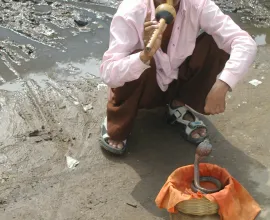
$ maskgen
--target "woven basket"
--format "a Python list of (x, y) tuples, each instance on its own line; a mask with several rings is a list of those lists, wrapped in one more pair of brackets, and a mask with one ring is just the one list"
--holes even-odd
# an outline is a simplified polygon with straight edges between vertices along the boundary
[(186, 200), (181, 202), (176, 205), (176, 209), (180, 212), (184, 213), (185, 214), (200, 216), (217, 214), (219, 209), (219, 208), (218, 204), (210, 201), (204, 197), (200, 199), (196, 199)]
[(216, 214), (215, 215), (201, 216), (188, 215), (178, 212), (180, 213), (174, 214), (170, 214), (170, 220), (220, 220), (220, 216)]

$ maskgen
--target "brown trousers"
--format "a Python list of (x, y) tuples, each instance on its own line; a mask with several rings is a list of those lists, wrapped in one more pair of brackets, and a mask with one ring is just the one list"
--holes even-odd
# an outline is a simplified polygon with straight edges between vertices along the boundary
[(187, 58), (179, 68), (178, 79), (173, 81), (169, 86), (168, 90), (164, 93), (158, 86), (156, 78), (156, 69), (154, 61), (151, 62), (151, 67), (143, 72), (139, 79), (134, 81), (125, 83), (122, 87), (111, 89), (112, 97), (108, 102), (107, 107), (107, 122), (108, 134), (113, 140), (120, 141), (125, 140), (130, 133), (133, 126), (133, 123), (139, 109), (151, 109), (157, 107), (165, 106), (175, 99), (181, 101), (198, 112), (205, 114), (204, 111), (205, 101), (208, 94), (216, 80), (218, 74), (220, 74), (224, 67), (226, 62), (229, 58), (229, 54), (218, 48), (212, 36), (205, 33), (202, 33), (197, 39), (193, 54)]

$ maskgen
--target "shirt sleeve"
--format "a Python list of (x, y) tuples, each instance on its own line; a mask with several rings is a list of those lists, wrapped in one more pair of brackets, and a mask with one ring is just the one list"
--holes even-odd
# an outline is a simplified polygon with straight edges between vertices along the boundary
[(243, 30), (228, 16), (224, 14), (214, 2), (210, 0), (206, 0), (201, 13), (199, 20), (201, 28), (206, 32), (211, 35), (212, 35), (219, 48), (225, 51), (231, 55), (219, 77), (219, 79), (225, 82), (233, 89), (240, 79), (247, 73), (249, 68), (253, 62), (255, 58), (257, 51), (257, 46), (255, 42), (247, 32)]
[(110, 41), (108, 50), (104, 53), (100, 69), (100, 75), (102, 80), (106, 84), (111, 88), (116, 88), (122, 86), (127, 82), (132, 81), (138, 79), (145, 70), (151, 66), (142, 62), (140, 58), (140, 52), (133, 53), (134, 51), (139, 49), (140, 41), (136, 27), (132, 21), (132, 19), (121, 15), (116, 14), (112, 20), (110, 30)]

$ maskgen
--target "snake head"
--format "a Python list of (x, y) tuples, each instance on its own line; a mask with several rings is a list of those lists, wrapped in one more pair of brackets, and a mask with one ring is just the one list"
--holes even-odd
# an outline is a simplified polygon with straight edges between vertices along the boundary
[(212, 150), (212, 146), (209, 140), (207, 139), (205, 140), (199, 144), (196, 150), (196, 154), (201, 158), (201, 157), (205, 157), (209, 155), (210, 154)]

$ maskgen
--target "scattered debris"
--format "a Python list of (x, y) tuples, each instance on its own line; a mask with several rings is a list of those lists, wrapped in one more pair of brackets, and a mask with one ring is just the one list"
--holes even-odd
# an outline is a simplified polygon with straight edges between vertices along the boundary
[(248, 82), (250, 83), (250, 84), (254, 86), (257, 86), (261, 84), (262, 82), (258, 80), (254, 79)]
[(107, 87), (107, 85), (103, 83), (97, 85), (97, 89), (100, 90), (102, 86), (103, 87)]
[(66, 159), (68, 168), (73, 169), (79, 164), (79, 161), (69, 156), (66, 156)]
[(125, 203), (128, 205), (134, 208), (137, 208), (137, 205), (129, 204), (131, 203)]
[(93, 109), (93, 108), (92, 104), (87, 104), (89, 105), (85, 105), (83, 108), (85, 113), (86, 112), (89, 110)]

